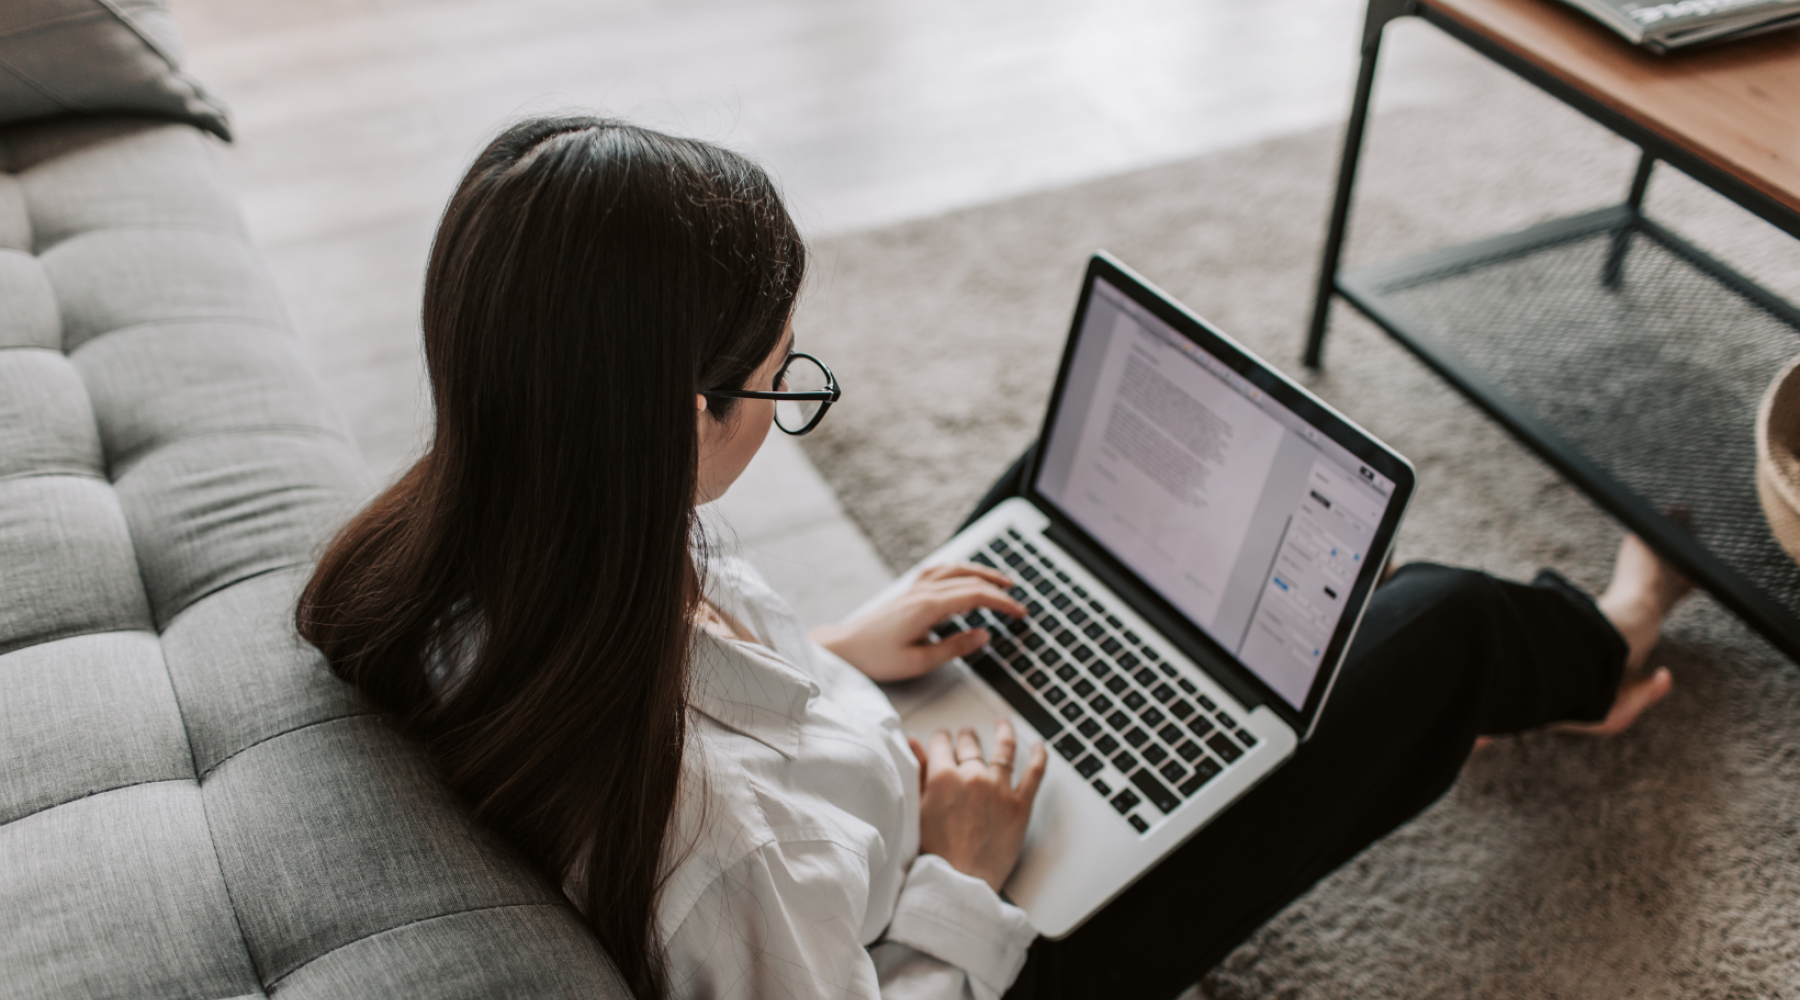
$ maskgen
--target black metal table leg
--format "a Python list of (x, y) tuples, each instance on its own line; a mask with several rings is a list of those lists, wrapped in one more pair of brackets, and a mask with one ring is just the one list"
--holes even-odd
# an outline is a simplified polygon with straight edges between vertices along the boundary
[[(1615, 232), (1611, 249), (1608, 255), (1602, 277), (1602, 284), (1609, 288), (1617, 287), (1621, 278), (1624, 259), (1635, 227), (1628, 224)], [(1648, 152), (1642, 152), (1629, 193), (1627, 204), (1634, 221), (1640, 217), (1647, 186), (1656, 158)]]
[(1369, 0), (1361, 49), (1361, 61), (1341, 159), (1341, 164), (1316, 292), (1315, 302), (1303, 363), (1315, 371), (1322, 366), (1322, 350), (1328, 314), (1346, 232), (1347, 221), (1383, 30), (1390, 20), (1413, 12), (1412, 0)]

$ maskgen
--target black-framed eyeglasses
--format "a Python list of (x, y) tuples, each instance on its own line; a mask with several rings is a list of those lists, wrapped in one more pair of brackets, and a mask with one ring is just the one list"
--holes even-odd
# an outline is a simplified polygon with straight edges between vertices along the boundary
[(796, 436), (806, 434), (816, 427), (830, 406), (841, 397), (841, 389), (829, 368), (817, 358), (803, 352), (791, 352), (778, 372), (770, 391), (736, 390), (707, 390), (702, 395), (738, 399), (767, 399), (775, 401), (775, 423), (785, 433)]

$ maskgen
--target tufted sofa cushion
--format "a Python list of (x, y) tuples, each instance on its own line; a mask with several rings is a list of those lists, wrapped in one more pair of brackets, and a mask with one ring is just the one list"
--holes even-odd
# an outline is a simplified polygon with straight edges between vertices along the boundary
[(294, 634), (291, 609), (319, 548), (369, 488), (346, 430), (323, 401), (202, 136), (190, 126), (85, 118), (0, 128), (0, 945), (1, 993), (103, 997), (625, 996), (609, 961), (556, 890), (468, 819), (415, 747), (396, 736)]

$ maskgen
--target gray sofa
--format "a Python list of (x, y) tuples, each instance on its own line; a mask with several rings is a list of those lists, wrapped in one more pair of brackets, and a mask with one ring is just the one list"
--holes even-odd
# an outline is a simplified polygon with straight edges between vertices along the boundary
[[(417, 748), (400, 739), (294, 635), (294, 598), (319, 548), (370, 487), (351, 439), (322, 396), (203, 133), (192, 124), (96, 114), (107, 102), (87, 95), (79, 112), (0, 126), (0, 996), (624, 996), (608, 959), (554, 886), (469, 820)], [(0, 35), (42, 8), (92, 7), (117, 20), (130, 16), (110, 0), (0, 1)]]

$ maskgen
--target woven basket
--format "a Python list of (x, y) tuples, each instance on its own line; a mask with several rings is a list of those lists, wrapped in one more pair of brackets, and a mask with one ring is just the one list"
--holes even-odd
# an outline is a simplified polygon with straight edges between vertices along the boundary
[(1756, 427), (1757, 487), (1760, 502), (1774, 537), (1791, 558), (1800, 561), (1800, 358), (1774, 378), (1760, 405)]

